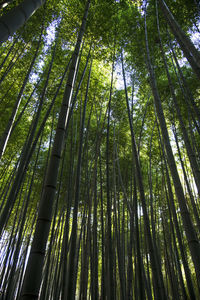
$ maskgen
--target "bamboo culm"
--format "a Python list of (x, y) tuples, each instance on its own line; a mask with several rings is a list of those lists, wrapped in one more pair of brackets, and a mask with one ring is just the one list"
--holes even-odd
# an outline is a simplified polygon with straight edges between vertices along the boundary
[[(40, 287), (45, 251), (50, 228), (54, 200), (59, 167), (62, 151), (65, 133), (66, 126), (74, 83), (79, 52), (83, 36), (85, 29), (88, 12), (90, 4), (90, 1), (88, 0), (86, 6), (82, 23), (77, 40), (72, 60), (64, 95), (61, 110), (59, 116), (57, 128), (54, 140), (53, 147), (46, 178), (46, 182), (43, 194), (40, 203), (38, 217), (37, 219), (35, 232), (31, 249), (29, 260), (27, 266), (23, 287), (21, 297), (24, 300), (37, 299)], [(45, 205), (47, 201), (48, 205)]]
[(11, 35), (25, 23), (38, 8), (44, 4), (46, 0), (24, 0), (21, 4), (15, 7), (9, 12), (1, 17), (0, 18), (0, 43), (1, 43), (7, 40), (10, 35)]

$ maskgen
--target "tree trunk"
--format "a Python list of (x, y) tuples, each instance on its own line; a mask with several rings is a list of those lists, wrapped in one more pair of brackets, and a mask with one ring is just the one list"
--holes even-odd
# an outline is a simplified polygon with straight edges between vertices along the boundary
[(132, 146), (132, 150), (135, 166), (137, 177), (137, 182), (141, 200), (143, 213), (144, 217), (144, 223), (146, 234), (148, 245), (148, 247), (150, 258), (152, 270), (154, 286), (155, 286), (155, 299), (166, 299), (165, 290), (161, 270), (159, 270), (159, 265), (157, 260), (155, 247), (153, 243), (152, 237), (150, 229), (150, 223), (148, 214), (147, 209), (145, 195), (143, 182), (141, 170), (138, 154), (135, 138), (130, 111), (129, 105), (129, 101), (128, 96), (126, 84), (124, 67), (123, 58), (123, 54), (121, 53), (122, 68), (124, 83), (125, 92), (127, 108), (130, 128), (131, 132)]
[(23, 25), (34, 13), (39, 7), (45, 3), (45, 0), (24, 0), (21, 4), (14, 8), (9, 12), (5, 15), (3, 15), (0, 19), (0, 44), (8, 39), (9, 36), (11, 35)]
[(157, 86), (157, 84), (153, 68), (151, 64), (150, 54), (149, 50), (147, 33), (146, 22), (145, 23), (145, 37), (147, 56), (147, 63), (149, 71), (150, 77), (150, 81), (156, 109), (158, 117), (165, 146), (167, 155), (167, 159), (170, 169), (174, 184), (176, 195), (178, 200), (182, 218), (184, 227), (186, 234), (193, 261), (195, 268), (197, 279), (198, 284), (200, 287), (200, 247), (199, 243), (187, 206), (186, 201), (183, 190), (180, 180), (175, 161), (171, 146), (169, 137), (167, 127), (160, 97)]
[(0, 160), (5, 150), (11, 133), (12, 127), (20, 105), (25, 87), (27, 83), (31, 73), (36, 60), (41, 42), (43, 29), (43, 25), (42, 27), (40, 37), (38, 41), (37, 47), (34, 55), (28, 70), (24, 79), (23, 83), (21, 87), (14, 106), (10, 117), (7, 125), (0, 140)]
[(159, 0), (160, 6), (167, 21), (171, 29), (171, 30), (179, 44), (184, 54), (198, 78), (200, 78), (200, 55), (199, 51), (195, 48), (194, 44), (192, 43), (190, 39), (183, 31), (180, 27), (179, 25), (170, 11), (164, 0)]
[(57, 178), (58, 174), (64, 139), (67, 120), (69, 113), (69, 109), (71, 101), (78, 60), (78, 57), (83, 36), (85, 29), (88, 12), (90, 4), (90, 0), (88, 0), (86, 6), (82, 24), (78, 36), (76, 45), (73, 56), (68, 78), (60, 113), (51, 156), (47, 173), (45, 188), (41, 199), (34, 237), (32, 245), (29, 259), (25, 276), (21, 299), (26, 300), (37, 299), (38, 297), (41, 281), (42, 272), (45, 253), (46, 245), (49, 233), (52, 215), (52, 211), (56, 189)]
[(110, 124), (110, 118), (111, 102), (113, 86), (114, 63), (114, 57), (113, 59), (112, 65), (111, 82), (110, 91), (108, 109), (107, 129), (106, 140), (106, 178), (107, 198), (107, 220), (108, 224), (107, 233), (108, 256), (108, 274), (109, 272), (108, 287), (107, 294), (108, 300), (115, 299), (114, 290), (114, 283), (113, 262), (113, 239), (112, 234), (111, 207), (112, 207), (110, 193), (110, 173), (109, 163), (110, 161), (109, 156), (109, 152)]

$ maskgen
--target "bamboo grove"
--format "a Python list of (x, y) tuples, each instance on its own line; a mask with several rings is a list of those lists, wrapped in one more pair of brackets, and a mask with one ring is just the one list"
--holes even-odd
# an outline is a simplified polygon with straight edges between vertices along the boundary
[(0, 299), (4, 300), (113, 299), (155, 300), (174, 299), (200, 299), (200, 144), (200, 83), (199, 21), (200, 6), (197, 0), (84, 0), (47, 1), (39, 0), (9, 0), (0, 2), (0, 160)]

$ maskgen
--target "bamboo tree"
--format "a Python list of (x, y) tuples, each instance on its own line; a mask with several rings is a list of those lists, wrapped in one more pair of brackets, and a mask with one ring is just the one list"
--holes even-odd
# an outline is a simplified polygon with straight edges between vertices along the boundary
[(165, 291), (164, 286), (161, 269), (160, 271), (159, 268), (159, 263), (158, 265), (156, 254), (155, 247), (153, 244), (152, 235), (151, 237), (149, 218), (146, 205), (144, 190), (141, 171), (138, 154), (132, 122), (129, 105), (127, 89), (126, 87), (125, 74), (123, 60), (123, 56), (121, 52), (122, 69), (124, 82), (124, 84), (127, 107), (129, 122), (131, 133), (132, 148), (137, 177), (137, 182), (139, 190), (142, 206), (144, 217), (145, 227), (147, 240), (148, 242), (148, 248), (150, 256), (152, 270), (155, 290), (155, 295), (156, 299), (166, 299)]
[[(8, 219), (16, 199), (22, 182), (27, 170), (29, 162), (35, 148), (37, 142), (45, 124), (45, 122), (48, 117), (52, 107), (51, 105), (45, 116), (44, 121), (40, 127), (37, 135), (35, 140), (33, 141), (36, 130), (45, 98), (45, 96), (53, 64), (55, 55), (56, 43), (53, 51), (52, 56), (48, 70), (47, 77), (39, 99), (40, 101), (38, 106), (30, 128), (27, 137), (27, 139), (22, 149), (18, 168), (8, 197), (4, 207), (1, 213), (0, 220), (0, 236), (1, 234), (6, 222)], [(52, 105), (55, 101), (55, 97), (52, 101)]]
[[(182, 260), (185, 274), (189, 293), (191, 299), (195, 299), (195, 293), (190, 270), (187, 257), (186, 252), (184, 249), (184, 246), (183, 241), (181, 237), (181, 233), (180, 228), (178, 221), (175, 204), (172, 188), (170, 177), (167, 164), (167, 158), (165, 154), (163, 142), (161, 140), (161, 136), (159, 128), (157, 122), (157, 125), (162, 152), (163, 156), (164, 166), (166, 174), (167, 184), (167, 188), (169, 196), (167, 194), (167, 201), (169, 212), (171, 225), (174, 221), (174, 225), (176, 233)], [(186, 288), (182, 287), (183, 291), (183, 295), (185, 295), (186, 294), (185, 289)], [(172, 223), (172, 218), (173, 216), (173, 221)], [(176, 244), (175, 240), (174, 243)], [(182, 277), (182, 272), (181, 275)], [(172, 217), (171, 216), (172, 213)]]
[(110, 186), (110, 181), (109, 160), (109, 153), (110, 125), (110, 121), (111, 103), (113, 87), (113, 83), (114, 65), (114, 59), (113, 57), (112, 68), (111, 77), (110, 92), (109, 97), (108, 112), (107, 125), (106, 146), (106, 179), (107, 199), (107, 220), (108, 224), (107, 233), (108, 255), (108, 265), (109, 283), (108, 287), (107, 296), (109, 300), (114, 299), (115, 299), (114, 290), (114, 283), (113, 262), (113, 243), (112, 232), (111, 211), (111, 207)]
[(158, 117), (165, 146), (167, 154), (167, 158), (173, 180), (177, 198), (179, 203), (182, 218), (187, 238), (191, 253), (196, 272), (197, 280), (199, 287), (200, 285), (200, 249), (199, 242), (197, 238), (195, 230), (193, 226), (189, 212), (187, 207), (185, 198), (182, 186), (180, 180), (176, 165), (171, 147), (168, 133), (164, 115), (158, 90), (155, 76), (150, 59), (150, 55), (148, 43), (147, 30), (146, 21), (145, 24), (145, 38), (147, 57), (147, 62), (150, 78), (151, 86), (154, 98), (155, 105)]
[[(66, 122), (68, 117), (69, 112), (69, 108), (71, 100), (73, 87), (75, 78), (79, 52), (83, 35), (84, 34), (87, 17), (90, 3), (88, 0), (87, 2), (83, 19), (79, 34), (77, 40), (77, 42), (72, 59), (70, 70), (66, 87), (64, 95), (63, 100), (61, 111), (59, 117), (56, 134), (54, 140), (54, 142), (51, 157), (47, 174), (45, 188), (40, 202), (40, 206), (38, 216), (32, 247), (27, 267), (21, 299), (29, 299), (36, 296), (38, 299), (38, 294), (40, 285), (44, 258), (47, 239), (48, 237), (51, 220), (52, 210), (56, 187), (57, 177), (64, 139)], [(36, 282), (33, 285), (32, 278), (37, 278)], [(48, 210), (46, 210), (47, 206), (46, 201), (48, 202)]]
[(73, 216), (72, 229), (71, 238), (72, 236), (71, 243), (69, 261), (68, 281), (67, 290), (67, 298), (72, 299), (76, 298), (75, 297), (75, 261), (77, 253), (76, 251), (77, 233), (77, 221), (78, 209), (80, 193), (81, 168), (82, 166), (82, 153), (83, 141), (84, 125), (85, 121), (86, 109), (88, 98), (88, 93), (90, 81), (91, 71), (92, 64), (91, 63), (90, 71), (88, 76), (88, 80), (85, 98), (83, 109), (80, 132), (79, 149), (78, 154), (77, 169), (76, 178), (75, 195), (73, 211)]
[(102, 174), (102, 166), (101, 153), (100, 151), (99, 160), (99, 164), (100, 188), (100, 192), (101, 210), (101, 256), (102, 260), (101, 273), (101, 296), (103, 300), (105, 297), (105, 239), (104, 220), (103, 216), (104, 211), (103, 202), (103, 197)]
[[(181, 91), (185, 100), (185, 102), (188, 108), (188, 111), (192, 118), (194, 124), (199, 134), (200, 134), (200, 129), (198, 124), (200, 121), (200, 112), (198, 107), (195, 102), (191, 92), (188, 86), (185, 78), (178, 62), (175, 52), (171, 43), (171, 40), (170, 43), (170, 47), (172, 54), (173, 57), (172, 62), (175, 72), (177, 76)], [(178, 70), (177, 72), (174, 62), (175, 62), (176, 65)], [(196, 114), (196, 118), (195, 116)], [(197, 120), (196, 119), (197, 116)]]
[(36, 60), (41, 43), (43, 30), (43, 26), (42, 25), (41, 33), (38, 41), (36, 50), (28, 70), (24, 79), (23, 83), (21, 87), (14, 106), (10, 117), (7, 125), (0, 140), (0, 160), (6, 148), (10, 134), (11, 134), (12, 127), (19, 108), (24, 90), (29, 78)]
[[(199, 193), (200, 195), (200, 172), (195, 155), (191, 146), (188, 134), (185, 126), (183, 120), (182, 116), (176, 97), (175, 92), (170, 75), (167, 64), (164, 52), (161, 38), (160, 33), (159, 22), (158, 15), (158, 11), (156, 8), (157, 22), (158, 34), (159, 38), (162, 56), (165, 68), (166, 71), (169, 84), (169, 86), (174, 104), (176, 109), (177, 115), (179, 119), (180, 124), (183, 135), (184, 142), (187, 150), (188, 157), (190, 161), (191, 166), (193, 171), (195, 180)], [(157, 9), (157, 4), (156, 7)]]
[(186, 172), (183, 161), (181, 154), (181, 153), (178, 141), (175, 125), (173, 127), (173, 131), (177, 148), (180, 161), (184, 176), (184, 179), (186, 183), (187, 188), (190, 198), (192, 204), (193, 212), (195, 217), (196, 223), (199, 231), (200, 233), (200, 220), (199, 215), (194, 198), (193, 193), (191, 189), (190, 185)]
[(73, 120), (73, 114), (72, 116), (71, 134), (70, 143), (70, 160), (69, 173), (70, 175), (68, 179), (68, 185), (67, 183), (68, 189), (65, 196), (66, 202), (66, 209), (67, 211), (65, 219), (64, 235), (62, 249), (62, 253), (61, 257), (63, 262), (61, 280), (62, 283), (61, 288), (61, 299), (65, 299), (64, 298), (66, 292), (67, 280), (67, 268), (68, 266), (67, 261), (67, 257), (69, 249), (69, 243), (68, 239), (70, 227), (69, 220), (70, 220), (70, 216), (72, 203), (72, 189), (71, 187), (73, 183), (74, 163), (74, 155), (75, 149), (76, 137), (75, 136), (75, 141), (74, 143), (73, 136), (74, 123)]
[[(50, 276), (48, 275), (52, 274), (52, 271), (50, 269), (51, 262), (51, 258), (53, 245), (55, 242), (55, 238), (54, 233), (56, 225), (56, 220), (58, 209), (58, 202), (59, 200), (62, 180), (61, 180), (63, 175), (64, 161), (65, 157), (63, 154), (61, 170), (59, 177), (59, 184), (54, 211), (54, 215), (52, 224), (50, 241), (49, 246), (47, 252), (47, 257), (45, 267), (43, 282), (42, 281), (41, 298), (43, 299), (47, 298), (47, 290), (48, 280)], [(50, 142), (49, 151), (50, 149), (51, 144)], [(62, 217), (59, 217), (59, 222), (61, 218)], [(52, 123), (52, 128), (53, 126), (53, 121)], [(65, 152), (66, 148), (65, 150), (64, 148), (64, 154)]]
[(0, 79), (0, 85), (1, 85), (6, 77), (16, 64), (24, 53), (24, 52), (27, 48), (27, 45), (23, 45), (22, 49), (17, 49), (8, 65), (5, 69), (5, 70), (2, 75)]
[(22, 237), (23, 230), (25, 226), (25, 220), (27, 212), (31, 194), (32, 190), (33, 182), (36, 171), (36, 166), (37, 166), (40, 149), (41, 147), (42, 137), (41, 135), (40, 143), (38, 148), (37, 155), (35, 160), (35, 164), (33, 169), (33, 173), (31, 177), (31, 180), (28, 193), (27, 194), (27, 198), (25, 198), (25, 202), (24, 207), (22, 211), (22, 214), (20, 222), (21, 222), (19, 229), (19, 233), (18, 233), (16, 249), (13, 258), (13, 265), (10, 272), (9, 276), (9, 280), (7, 288), (7, 292), (5, 298), (5, 300), (7, 300), (14, 297), (14, 292), (11, 287), (12, 283), (13, 283), (14, 277), (16, 271), (17, 263), (17, 259), (18, 261), (21, 246), (20, 245)]
[(10, 46), (9, 50), (3, 60), (0, 65), (0, 70), (1, 70), (9, 56), (18, 40), (18, 36), (16, 37), (15, 37), (13, 42), (12, 43), (11, 48)]
[(98, 204), (97, 199), (97, 168), (99, 149), (99, 143), (98, 132), (97, 135), (97, 139), (95, 153), (96, 153), (95, 158), (94, 177), (94, 195), (93, 214), (94, 218), (93, 219), (93, 254), (94, 260), (93, 258), (94, 264), (94, 278), (93, 299), (97, 299), (99, 298), (98, 275), (99, 266), (98, 265), (98, 238), (97, 234), (98, 234), (97, 230), (98, 226), (97, 211)]
[(159, 0), (159, 3), (163, 13), (170, 27), (170, 28), (178, 42), (184, 54), (198, 78), (200, 78), (200, 54), (199, 52), (194, 46), (190, 39), (183, 31), (180, 27), (180, 25), (179, 25), (170, 11), (164, 0)]
[(11, 35), (24, 24), (39, 7), (45, 3), (45, 0), (24, 0), (21, 4), (15, 7), (5, 15), (1, 16), (0, 21), (0, 30), (1, 34), (0, 35), (0, 43), (1, 43), (7, 40), (10, 35)]
[[(116, 161), (115, 149), (116, 147), (115, 142), (114, 140), (113, 167), (113, 171), (114, 191), (114, 199), (113, 203), (114, 209), (114, 224), (116, 240), (117, 252), (118, 264), (120, 283), (120, 291), (121, 299), (126, 299), (126, 286), (125, 273), (125, 269), (123, 263), (123, 258), (124, 258), (122, 249), (124, 240), (123, 242), (122, 234), (120, 234), (120, 226), (117, 226), (117, 218), (120, 219), (120, 217), (117, 217), (117, 213), (116, 204), (117, 200), (116, 185), (116, 165), (115, 167)], [(115, 132), (114, 133), (114, 139), (115, 137)], [(121, 239), (121, 244), (120, 242)], [(115, 131), (115, 127), (114, 130)]]

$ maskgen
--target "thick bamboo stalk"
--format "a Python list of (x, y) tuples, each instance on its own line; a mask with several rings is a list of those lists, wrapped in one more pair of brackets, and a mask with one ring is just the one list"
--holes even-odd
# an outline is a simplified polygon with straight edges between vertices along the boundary
[(42, 277), (42, 272), (45, 254), (46, 245), (48, 238), (50, 227), (54, 200), (58, 173), (64, 141), (66, 125), (69, 113), (69, 109), (71, 102), (73, 88), (75, 79), (79, 53), (82, 40), (85, 29), (86, 23), (90, 2), (89, 0), (88, 0), (86, 6), (82, 23), (77, 40), (77, 43), (74, 52), (68, 78), (58, 122), (55, 138), (46, 178), (46, 182), (43, 194), (40, 203), (38, 217), (33, 241), (24, 281), (24, 285), (22, 290), (21, 299), (25, 300), (38, 299), (40, 286)]
[(11, 35), (23, 25), (35, 12), (40, 6), (44, 4), (45, 0), (24, 0), (21, 4), (15, 7), (5, 15), (3, 15), (0, 19), (0, 44), (8, 39), (9, 36)]

